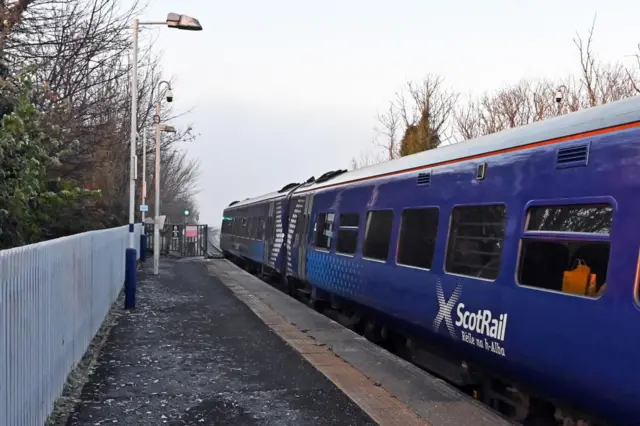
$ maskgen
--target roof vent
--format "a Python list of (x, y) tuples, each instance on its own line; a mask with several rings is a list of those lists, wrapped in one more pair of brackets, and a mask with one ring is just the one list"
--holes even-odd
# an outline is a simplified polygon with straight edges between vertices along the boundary
[(340, 170), (330, 171), (325, 173), (314, 181), (317, 183), (320, 183), (325, 182), (337, 176), (347, 172), (347, 170), (345, 169), (338, 169)]
[(431, 171), (426, 171), (428, 172), (423, 172), (418, 174), (417, 181), (417, 185), (422, 186), (430, 185), (431, 179)]
[(347, 172), (347, 169), (341, 169), (339, 170), (333, 170), (324, 174), (317, 179), (316, 178), (316, 183), (320, 183), (325, 182), (335, 177)]
[(556, 163), (556, 168), (563, 168), (581, 166), (587, 166), (590, 149), (590, 142), (577, 144), (564, 148), (558, 149)]
[(301, 185), (298, 183), (293, 182), (295, 183), (290, 183), (281, 188), (278, 192), (279, 193), (281, 193), (289, 190), (295, 187)]

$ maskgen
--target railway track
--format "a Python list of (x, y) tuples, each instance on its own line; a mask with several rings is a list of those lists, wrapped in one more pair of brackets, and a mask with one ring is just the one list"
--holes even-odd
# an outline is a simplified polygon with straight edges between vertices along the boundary
[(203, 247), (203, 252), (206, 253), (206, 257), (209, 259), (223, 259), (224, 255), (221, 249), (217, 247), (214, 240), (212, 236), (209, 236), (207, 242), (207, 247)]

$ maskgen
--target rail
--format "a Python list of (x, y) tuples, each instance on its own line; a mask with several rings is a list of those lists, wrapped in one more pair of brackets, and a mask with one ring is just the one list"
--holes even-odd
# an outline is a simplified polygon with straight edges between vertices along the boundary
[[(103, 230), (93, 231), (8, 250), (0, 251), (0, 425), (42, 426), (53, 409), (55, 401), (61, 394), (69, 373), (82, 358), (123, 285), (125, 277), (125, 252), (128, 242), (128, 226)], [(139, 248), (141, 225), (136, 225), (136, 242)]]
[[(214, 259), (219, 259), (224, 258), (223, 251), (219, 248), (214, 235), (210, 235), (207, 239), (207, 246), (204, 252), (207, 254), (207, 258)], [(214, 229), (212, 226), (210, 229)]]

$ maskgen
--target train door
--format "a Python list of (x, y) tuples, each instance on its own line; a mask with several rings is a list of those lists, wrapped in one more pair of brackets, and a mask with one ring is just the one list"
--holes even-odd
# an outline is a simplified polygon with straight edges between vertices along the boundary
[(307, 279), (306, 274), (306, 254), (309, 241), (309, 227), (311, 220), (312, 194), (307, 194), (305, 198), (303, 210), (301, 214), (301, 219), (299, 239), (298, 254), (298, 271), (299, 279), (304, 281)]
[(275, 205), (272, 201), (269, 205), (269, 211), (268, 216), (266, 221), (265, 232), (264, 259), (264, 264), (270, 267), (274, 266), (271, 261), (271, 253), (275, 240)]
[(286, 268), (286, 277), (295, 276), (295, 272), (293, 269), (293, 256), (298, 243), (297, 235), (300, 218), (299, 212), (301, 199), (292, 199), (290, 193), (287, 197), (288, 206), (287, 215), (287, 224), (285, 236), (285, 242), (284, 246), (285, 250)]

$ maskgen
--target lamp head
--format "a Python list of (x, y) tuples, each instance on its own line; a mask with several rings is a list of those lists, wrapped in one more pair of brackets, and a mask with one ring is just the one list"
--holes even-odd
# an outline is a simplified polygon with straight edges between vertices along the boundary
[(556, 93), (555, 97), (555, 101), (558, 103), (562, 102), (563, 98), (563, 94), (562, 91), (558, 90)]
[(160, 130), (161, 132), (172, 133), (176, 133), (176, 129), (172, 126), (164, 124), (160, 124)]
[(190, 17), (186, 15), (182, 15), (174, 13), (169, 13), (166, 20), (168, 27), (182, 30), (199, 31), (203, 29), (201, 25), (197, 19)]
[(567, 91), (567, 88), (564, 84), (558, 87), (554, 98), (555, 102), (559, 104), (559, 103), (563, 102), (565, 95)]
[(166, 98), (169, 103), (173, 101), (173, 93), (171, 89), (172, 88), (169, 88), (166, 94)]

